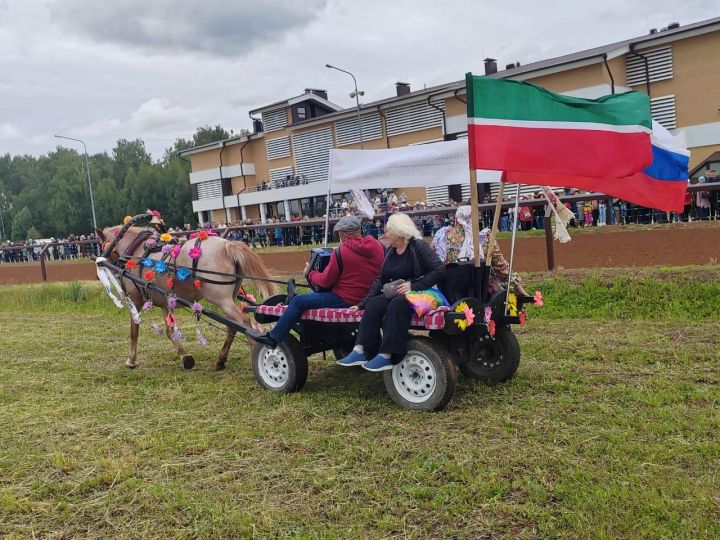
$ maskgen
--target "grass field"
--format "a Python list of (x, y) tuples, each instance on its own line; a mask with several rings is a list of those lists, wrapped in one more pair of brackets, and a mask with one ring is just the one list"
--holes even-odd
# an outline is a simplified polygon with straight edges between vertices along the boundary
[(222, 337), (209, 329), (210, 348), (189, 344), (199, 364), (192, 372), (184, 371), (167, 341), (142, 328), (138, 370), (124, 368), (128, 342), (127, 322), (94, 284), (4, 287), (0, 312), (0, 538), (72, 537), (159, 538), (293, 537), (310, 538), (720, 538), (720, 400), (719, 267), (566, 273), (556, 277), (528, 276), (527, 282), (543, 287), (546, 303), (518, 333), (523, 357), (517, 376), (509, 383), (492, 388), (463, 379), (447, 411), (419, 415), (392, 405), (378, 376), (342, 369), (315, 356), (304, 392), (282, 397), (259, 389), (251, 374), (248, 348), (238, 338), (226, 372), (210, 371)]

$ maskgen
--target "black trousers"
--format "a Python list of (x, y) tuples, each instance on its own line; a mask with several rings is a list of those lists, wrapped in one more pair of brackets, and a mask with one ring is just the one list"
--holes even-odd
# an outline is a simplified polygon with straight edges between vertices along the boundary
[[(389, 301), (383, 294), (369, 299), (359, 326), (356, 343), (363, 346), (367, 354), (373, 354), (377, 352), (391, 354), (394, 362), (399, 362), (405, 355), (407, 351), (407, 342), (412, 316), (412, 307), (402, 294)], [(382, 338), (380, 332), (382, 328)]]

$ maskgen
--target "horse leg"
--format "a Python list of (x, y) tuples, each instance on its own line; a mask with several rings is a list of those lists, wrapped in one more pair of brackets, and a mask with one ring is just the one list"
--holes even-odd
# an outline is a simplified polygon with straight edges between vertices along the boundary
[[(232, 320), (245, 327), (251, 326), (251, 320), (247, 314), (242, 313), (231, 297), (215, 303), (227, 317)], [(224, 369), (229, 352), (237, 331), (228, 327), (226, 339), (219, 353), (218, 359), (215, 365), (215, 370), (220, 370)]]
[(137, 345), (139, 333), (139, 325), (134, 322), (131, 315), (130, 320), (130, 352), (128, 360), (126, 362), (126, 366), (132, 369), (137, 366), (136, 362), (137, 358)]
[[(174, 340), (172, 336), (174, 329), (166, 323), (165, 326), (166, 331), (166, 335), (171, 342), (173, 343), (185, 369), (191, 369), (195, 366), (195, 361), (192, 355), (190, 355), (179, 340)], [(167, 310), (163, 310), (164, 318), (166, 318), (168, 314)]]
[(225, 366), (229, 352), (231, 346), (234, 340), (237, 331), (228, 327), (225, 341), (219, 353), (219, 356), (213, 368), (217, 371), (225, 369)]

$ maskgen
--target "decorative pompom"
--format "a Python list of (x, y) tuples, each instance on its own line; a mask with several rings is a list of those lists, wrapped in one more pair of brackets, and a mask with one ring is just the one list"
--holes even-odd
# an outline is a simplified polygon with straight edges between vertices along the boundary
[(487, 326), (489, 334), (492, 336), (494, 336), (496, 332), (496, 328), (495, 321), (491, 320), (487, 322)]
[(196, 328), (196, 338), (199, 344), (203, 346), (207, 346), (208, 345), (208, 341), (207, 340), (202, 333), (199, 328)]
[(173, 237), (170, 233), (164, 233), (160, 236), (160, 240), (163, 242), (168, 242), (172, 241)]
[(129, 222), (132, 218), (132, 216), (128, 215), (126, 215), (123, 219), (123, 224), (125, 224)]
[(168, 310), (173, 310), (176, 308), (177, 304), (177, 300), (175, 296), (171, 295), (167, 297), (166, 305)]
[(148, 270), (143, 273), (143, 279), (146, 281), (152, 281), (155, 279), (156, 275), (152, 270)]
[(167, 263), (164, 261), (157, 261), (155, 264), (155, 269), (158, 274), (166, 273), (167, 269)]
[(162, 246), (161, 250), (162, 254), (166, 255), (170, 253), (172, 251), (173, 247), (171, 244), (166, 244)]
[(150, 300), (148, 301), (147, 301), (143, 304), (142, 309), (143, 311), (147, 312), (153, 309), (154, 306), (152, 301)]
[(176, 275), (177, 277), (181, 282), (186, 280), (191, 274), (190, 270), (186, 268), (182, 267), (182, 268), (177, 269)]
[(484, 321), (487, 323), (491, 321), (492, 317), (492, 309), (489, 307), (485, 307), (484, 312)]
[(165, 318), (165, 322), (168, 327), (174, 327), (176, 322), (175, 319), (174, 315), (172, 313), (168, 313)]
[(202, 283), (200, 279), (196, 279), (193, 281), (193, 285), (195, 289), (200, 289), (202, 285)]
[(131, 259), (127, 261), (125, 265), (125, 269), (130, 270), (137, 268), (137, 263), (135, 260)]
[(171, 257), (175, 259), (179, 256), (182, 248), (182, 246), (178, 244), (179, 245), (174, 245), (171, 252)]
[(203, 306), (198, 302), (194, 302), (192, 306), (192, 311), (195, 315), (199, 315), (201, 314), (203, 310)]
[(174, 287), (174, 280), (172, 277), (168, 277), (166, 281), (167, 286), (171, 289)]
[(523, 326), (526, 324), (527, 314), (525, 311), (521, 311), (519, 314), (519, 321), (521, 326)]
[(142, 265), (149, 268), (153, 266), (154, 266), (155, 262), (156, 261), (151, 258), (147, 257), (142, 261)]
[(202, 249), (200, 246), (196, 246), (192, 248), (191, 248), (189, 252), (189, 255), (192, 259), (197, 260), (202, 256)]
[(542, 297), (542, 292), (540, 291), (535, 291), (534, 296), (534, 305), (537, 307), (542, 307), (544, 304)]
[(146, 240), (145, 245), (146, 248), (151, 249), (155, 247), (157, 243), (156, 239), (154, 238), (148, 238), (150, 239)]
[(474, 321), (474, 317), (475, 315), (472, 309), (468, 306), (463, 309), (463, 313), (464, 313), (467, 325), (470, 326)]
[(161, 218), (161, 215), (159, 211), (155, 210), (150, 210), (150, 213), (154, 216), (160, 218)]

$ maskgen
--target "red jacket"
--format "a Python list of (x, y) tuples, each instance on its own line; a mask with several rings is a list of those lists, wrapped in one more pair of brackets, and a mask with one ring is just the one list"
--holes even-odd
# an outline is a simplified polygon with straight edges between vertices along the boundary
[(384, 250), (382, 244), (370, 235), (362, 238), (351, 239), (343, 243), (339, 249), (343, 268), (342, 274), (340, 274), (336, 255), (332, 256), (328, 265), (322, 273), (312, 270), (308, 276), (309, 280), (322, 287), (330, 289), (350, 305), (356, 305), (365, 297), (372, 283), (379, 273), (384, 257)]

